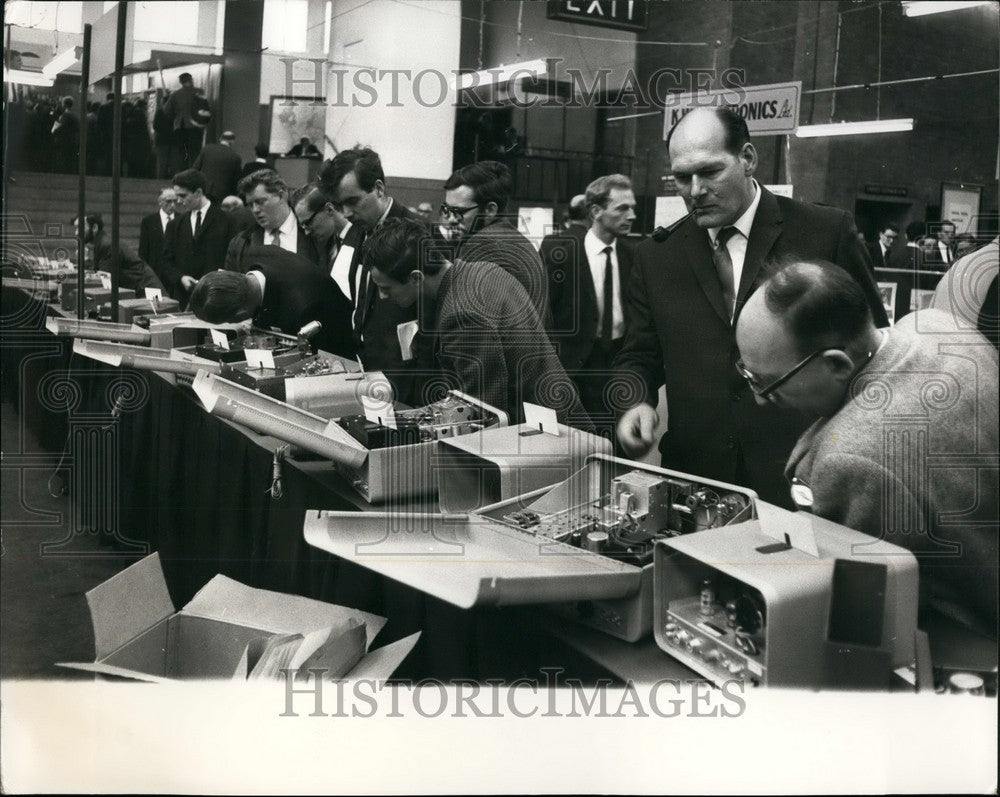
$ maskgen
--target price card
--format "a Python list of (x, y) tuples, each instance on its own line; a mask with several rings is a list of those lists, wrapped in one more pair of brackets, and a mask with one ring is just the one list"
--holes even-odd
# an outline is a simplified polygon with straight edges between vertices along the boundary
[(271, 350), (263, 350), (245, 349), (247, 363), (249, 368), (271, 369), (275, 369), (273, 354)]
[(102, 288), (106, 290), (110, 290), (112, 286), (110, 274), (99, 273), (98, 275), (101, 282)]
[(144, 289), (145, 293), (145, 297), (151, 301), (159, 301), (162, 297), (162, 290), (158, 288), (148, 287)]
[(209, 331), (213, 344), (224, 350), (230, 350), (229, 340), (225, 333), (216, 329), (210, 329)]
[(559, 436), (559, 427), (556, 412), (549, 408), (542, 406), (524, 402), (523, 407), (526, 424), (546, 433)]

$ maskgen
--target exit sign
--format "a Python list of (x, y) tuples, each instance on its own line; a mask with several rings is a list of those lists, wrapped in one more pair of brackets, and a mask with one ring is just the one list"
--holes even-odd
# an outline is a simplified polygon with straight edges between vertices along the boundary
[(638, 31), (644, 31), (647, 27), (647, 0), (549, 0), (547, 8), (548, 18), (593, 25), (602, 27)]

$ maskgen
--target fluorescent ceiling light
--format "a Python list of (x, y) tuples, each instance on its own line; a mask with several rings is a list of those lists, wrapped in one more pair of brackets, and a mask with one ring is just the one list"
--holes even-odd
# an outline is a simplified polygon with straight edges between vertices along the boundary
[(55, 81), (39, 72), (33, 72), (17, 69), (8, 69), (4, 68), (4, 82), (45, 87), (52, 87)]
[(502, 65), (494, 68), (481, 70), (477, 72), (457, 75), (451, 86), (459, 90), (508, 82), (513, 77), (536, 77), (547, 72), (547, 64), (545, 60), (540, 59), (507, 66)]
[(829, 124), (799, 126), (796, 131), (796, 136), (801, 138), (839, 136), (840, 135), (855, 135), (879, 133), (904, 132), (912, 131), (915, 122), (911, 117), (902, 119), (876, 120), (858, 122), (845, 122)]
[(903, 0), (902, 5), (904, 15), (908, 17), (914, 17), (969, 8), (988, 4), (989, 0)]
[(73, 46), (53, 58), (51, 61), (42, 68), (42, 74), (49, 78), (53, 78), (61, 72), (67, 69), (78, 61), (82, 53), (82, 47)]

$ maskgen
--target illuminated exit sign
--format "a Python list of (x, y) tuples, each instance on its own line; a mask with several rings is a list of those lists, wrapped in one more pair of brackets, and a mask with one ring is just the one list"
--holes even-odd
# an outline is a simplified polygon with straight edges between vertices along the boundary
[(636, 31), (644, 31), (647, 27), (647, 0), (549, 0), (547, 8), (548, 18), (612, 28)]

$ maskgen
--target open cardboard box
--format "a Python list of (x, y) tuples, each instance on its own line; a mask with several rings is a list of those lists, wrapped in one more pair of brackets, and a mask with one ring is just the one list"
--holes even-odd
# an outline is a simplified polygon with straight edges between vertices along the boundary
[[(94, 630), (96, 658), (94, 662), (58, 664), (65, 667), (150, 682), (204, 679), (244, 679), (254, 676), (255, 661), (270, 643), (284, 642), (277, 651), (283, 665), (305, 658), (305, 669), (328, 669), (331, 678), (387, 680), (416, 645), (420, 632), (370, 652), (371, 642), (387, 621), (384, 617), (306, 598), (248, 587), (222, 575), (215, 576), (180, 612), (176, 611), (169, 596), (158, 554), (153, 553), (86, 593)], [(343, 665), (360, 656), (356, 663), (343, 673)], [(284, 635), (303, 635), (301, 644), (293, 637), (282, 640)], [(347, 646), (355, 645), (357, 652), (352, 658)]]

